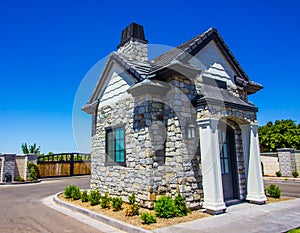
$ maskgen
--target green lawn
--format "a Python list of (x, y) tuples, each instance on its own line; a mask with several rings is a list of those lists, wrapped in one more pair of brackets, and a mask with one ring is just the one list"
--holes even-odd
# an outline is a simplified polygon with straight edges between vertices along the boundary
[(296, 228), (298, 229), (293, 229), (287, 232), (288, 233), (300, 233), (300, 228)]

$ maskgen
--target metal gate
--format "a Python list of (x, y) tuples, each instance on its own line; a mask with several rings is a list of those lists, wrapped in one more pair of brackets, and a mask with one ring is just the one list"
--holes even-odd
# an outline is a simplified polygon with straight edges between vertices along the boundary
[(89, 175), (91, 168), (91, 154), (81, 153), (61, 153), (59, 154), (54, 154), (50, 155), (40, 156), (38, 158), (37, 165), (38, 163), (39, 173), (40, 177), (51, 177), (70, 176)]

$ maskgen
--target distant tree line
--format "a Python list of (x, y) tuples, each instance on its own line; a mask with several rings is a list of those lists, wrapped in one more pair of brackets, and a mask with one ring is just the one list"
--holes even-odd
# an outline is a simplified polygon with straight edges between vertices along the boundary
[(279, 148), (287, 148), (300, 149), (300, 124), (297, 125), (293, 120), (287, 119), (289, 120), (276, 120), (274, 123), (270, 121), (266, 125), (259, 127), (258, 131), (259, 135), (260, 146), (261, 152), (272, 152)]

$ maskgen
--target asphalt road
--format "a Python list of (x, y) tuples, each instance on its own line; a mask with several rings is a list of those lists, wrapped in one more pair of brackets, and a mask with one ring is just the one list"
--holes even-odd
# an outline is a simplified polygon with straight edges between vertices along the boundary
[(74, 184), (82, 188), (89, 188), (89, 177), (80, 177), (76, 178), (66, 178), (58, 180), (47, 180), (40, 183), (21, 185), (0, 185), (0, 233), (15, 233), (20, 232), (24, 233), (28, 232), (32, 233), (39, 232), (64, 233), (62, 232), (71, 233), (79, 232), (82, 233), (95, 233), (99, 231), (72, 218), (54, 210), (44, 205), (42, 201), (44, 198), (59, 192), (69, 185)]
[(264, 180), (264, 185), (265, 187), (271, 184), (275, 184), (275, 185), (279, 186), (279, 187), (281, 191), (282, 196), (291, 197), (295, 197), (300, 198), (300, 182), (286, 181), (282, 181), (268, 180)]

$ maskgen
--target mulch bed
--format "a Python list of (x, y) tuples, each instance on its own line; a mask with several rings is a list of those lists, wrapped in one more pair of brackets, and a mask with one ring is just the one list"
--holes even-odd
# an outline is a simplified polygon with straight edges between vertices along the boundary
[(126, 203), (123, 204), (123, 209), (119, 211), (114, 211), (111, 209), (103, 209), (98, 205), (94, 206), (90, 206), (90, 202), (85, 202), (83, 203), (79, 200), (74, 201), (70, 198), (65, 198), (64, 194), (60, 194), (59, 197), (62, 201), (68, 202), (81, 207), (115, 219), (149, 230), (170, 226), (172, 225), (181, 223), (198, 219), (206, 217), (211, 216), (211, 215), (205, 213), (201, 210), (192, 211), (191, 213), (186, 216), (182, 217), (176, 217), (168, 219), (164, 219), (162, 218), (156, 217), (157, 221), (157, 223), (149, 224), (151, 225), (143, 224), (140, 215), (144, 212), (148, 212), (153, 214), (154, 216), (155, 214), (154, 210), (151, 210), (144, 208), (141, 207), (139, 211), (139, 216), (133, 216), (131, 217), (125, 216), (125, 211), (124, 211)]
[[(124, 210), (127, 203), (123, 203), (123, 209), (119, 211), (114, 211), (111, 209), (102, 209), (99, 205), (91, 206), (89, 202), (84, 202), (84, 203), (80, 200), (76, 200), (74, 201), (70, 198), (66, 198), (63, 193), (58, 196), (61, 200), (74, 204), (81, 207), (118, 220), (143, 228), (143, 229), (152, 230), (169, 226), (198, 219), (210, 216), (209, 214), (205, 213), (201, 210), (192, 211), (191, 213), (186, 216), (182, 217), (176, 217), (167, 219), (156, 217), (157, 222), (149, 225), (142, 223), (140, 216), (143, 212), (148, 212), (155, 215), (154, 210), (150, 210), (145, 208), (140, 208), (138, 216), (133, 216), (131, 217), (125, 216), (125, 212)], [(267, 197), (266, 203), (269, 203), (282, 201), (291, 200), (292, 198), (283, 197), (277, 198)]]

